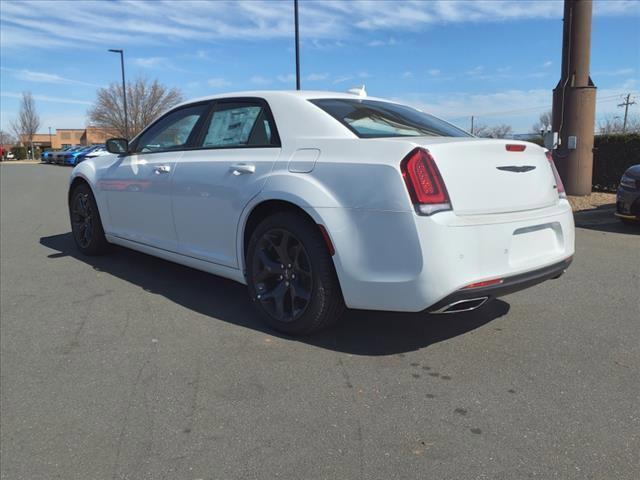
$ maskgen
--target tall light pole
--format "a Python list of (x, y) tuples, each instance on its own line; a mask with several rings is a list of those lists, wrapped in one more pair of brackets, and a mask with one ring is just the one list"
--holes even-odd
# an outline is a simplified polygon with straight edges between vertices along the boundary
[(50, 147), (48, 148), (53, 148), (52, 146), (52, 142), (51, 127), (48, 127), (49, 133)]
[(124, 55), (122, 49), (109, 49), (109, 52), (118, 53), (120, 54), (121, 64), (122, 81), (123, 95), (124, 113), (125, 127), (125, 136), (128, 141), (129, 136), (128, 123), (127, 107), (126, 92), (125, 74), (124, 63)]
[(296, 90), (301, 90), (300, 81), (300, 68), (299, 45), (299, 31), (298, 8), (298, 0), (294, 0), (294, 10), (295, 32), (295, 50), (296, 72)]

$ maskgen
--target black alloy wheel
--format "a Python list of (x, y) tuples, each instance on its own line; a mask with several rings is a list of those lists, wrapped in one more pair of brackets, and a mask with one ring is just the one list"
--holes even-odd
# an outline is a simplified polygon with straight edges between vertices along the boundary
[(280, 332), (292, 335), (310, 334), (327, 327), (337, 321), (345, 308), (341, 290), (329, 249), (318, 225), (305, 215), (294, 211), (283, 211), (265, 218), (252, 232), (246, 254), (246, 277), (250, 296), (259, 313), (267, 324)]
[(276, 228), (266, 232), (260, 237), (257, 247), (257, 254), (253, 256), (252, 282), (255, 286), (257, 299), (270, 316), (280, 322), (292, 322), (304, 314), (311, 298), (311, 293), (313, 286), (312, 266), (305, 247), (296, 236), (286, 230)]
[(101, 220), (96, 202), (90, 187), (85, 183), (81, 183), (74, 188), (70, 196), (69, 209), (72, 233), (76, 245), (81, 252), (87, 255), (98, 255), (104, 253), (108, 250), (109, 246), (105, 236)]
[(71, 212), (72, 230), (76, 241), (79, 246), (84, 249), (88, 248), (91, 243), (93, 231), (93, 210), (89, 201), (89, 197), (88, 193), (80, 192), (73, 198), (73, 202), (71, 208)]

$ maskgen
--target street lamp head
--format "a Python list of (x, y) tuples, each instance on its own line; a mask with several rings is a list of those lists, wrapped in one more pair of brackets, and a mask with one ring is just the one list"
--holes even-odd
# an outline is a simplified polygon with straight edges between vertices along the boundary
[(121, 53), (124, 51), (121, 49), (110, 49), (107, 51), (117, 53)]

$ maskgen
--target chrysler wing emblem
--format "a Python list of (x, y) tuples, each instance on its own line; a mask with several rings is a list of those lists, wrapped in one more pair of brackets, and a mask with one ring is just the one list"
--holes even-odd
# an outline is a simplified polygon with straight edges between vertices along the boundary
[(512, 165), (514, 166), (505, 166), (495, 167), (499, 170), (521, 173), (530, 171), (536, 168), (535, 166), (529, 165), (518, 166)]

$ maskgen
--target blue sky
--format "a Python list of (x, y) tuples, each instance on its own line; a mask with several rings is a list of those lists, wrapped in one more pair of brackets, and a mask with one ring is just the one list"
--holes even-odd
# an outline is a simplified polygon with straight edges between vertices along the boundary
[[(226, 91), (294, 88), (293, 3), (287, 0), (226, 2), (222, 1), (15, 1), (0, 1), (1, 62), (0, 71), (1, 128), (8, 131), (8, 123), (17, 114), (20, 92), (32, 91), (42, 119), (42, 129), (83, 127), (97, 87), (120, 81), (119, 58), (108, 48), (124, 48), (127, 78), (142, 76), (182, 89), (186, 99)], [(468, 128), (470, 114), (482, 125), (509, 123), (517, 133), (528, 132), (540, 113), (550, 108), (551, 91), (559, 79), (563, 3), (555, 0), (521, 1), (328, 1), (300, 0), (302, 88), (306, 89), (343, 91), (364, 83), (370, 95), (402, 100)], [(640, 72), (640, 0), (594, 0), (591, 75), (598, 88), (597, 115), (619, 115), (621, 94), (638, 93)], [(637, 104), (630, 108), (637, 115)]]

